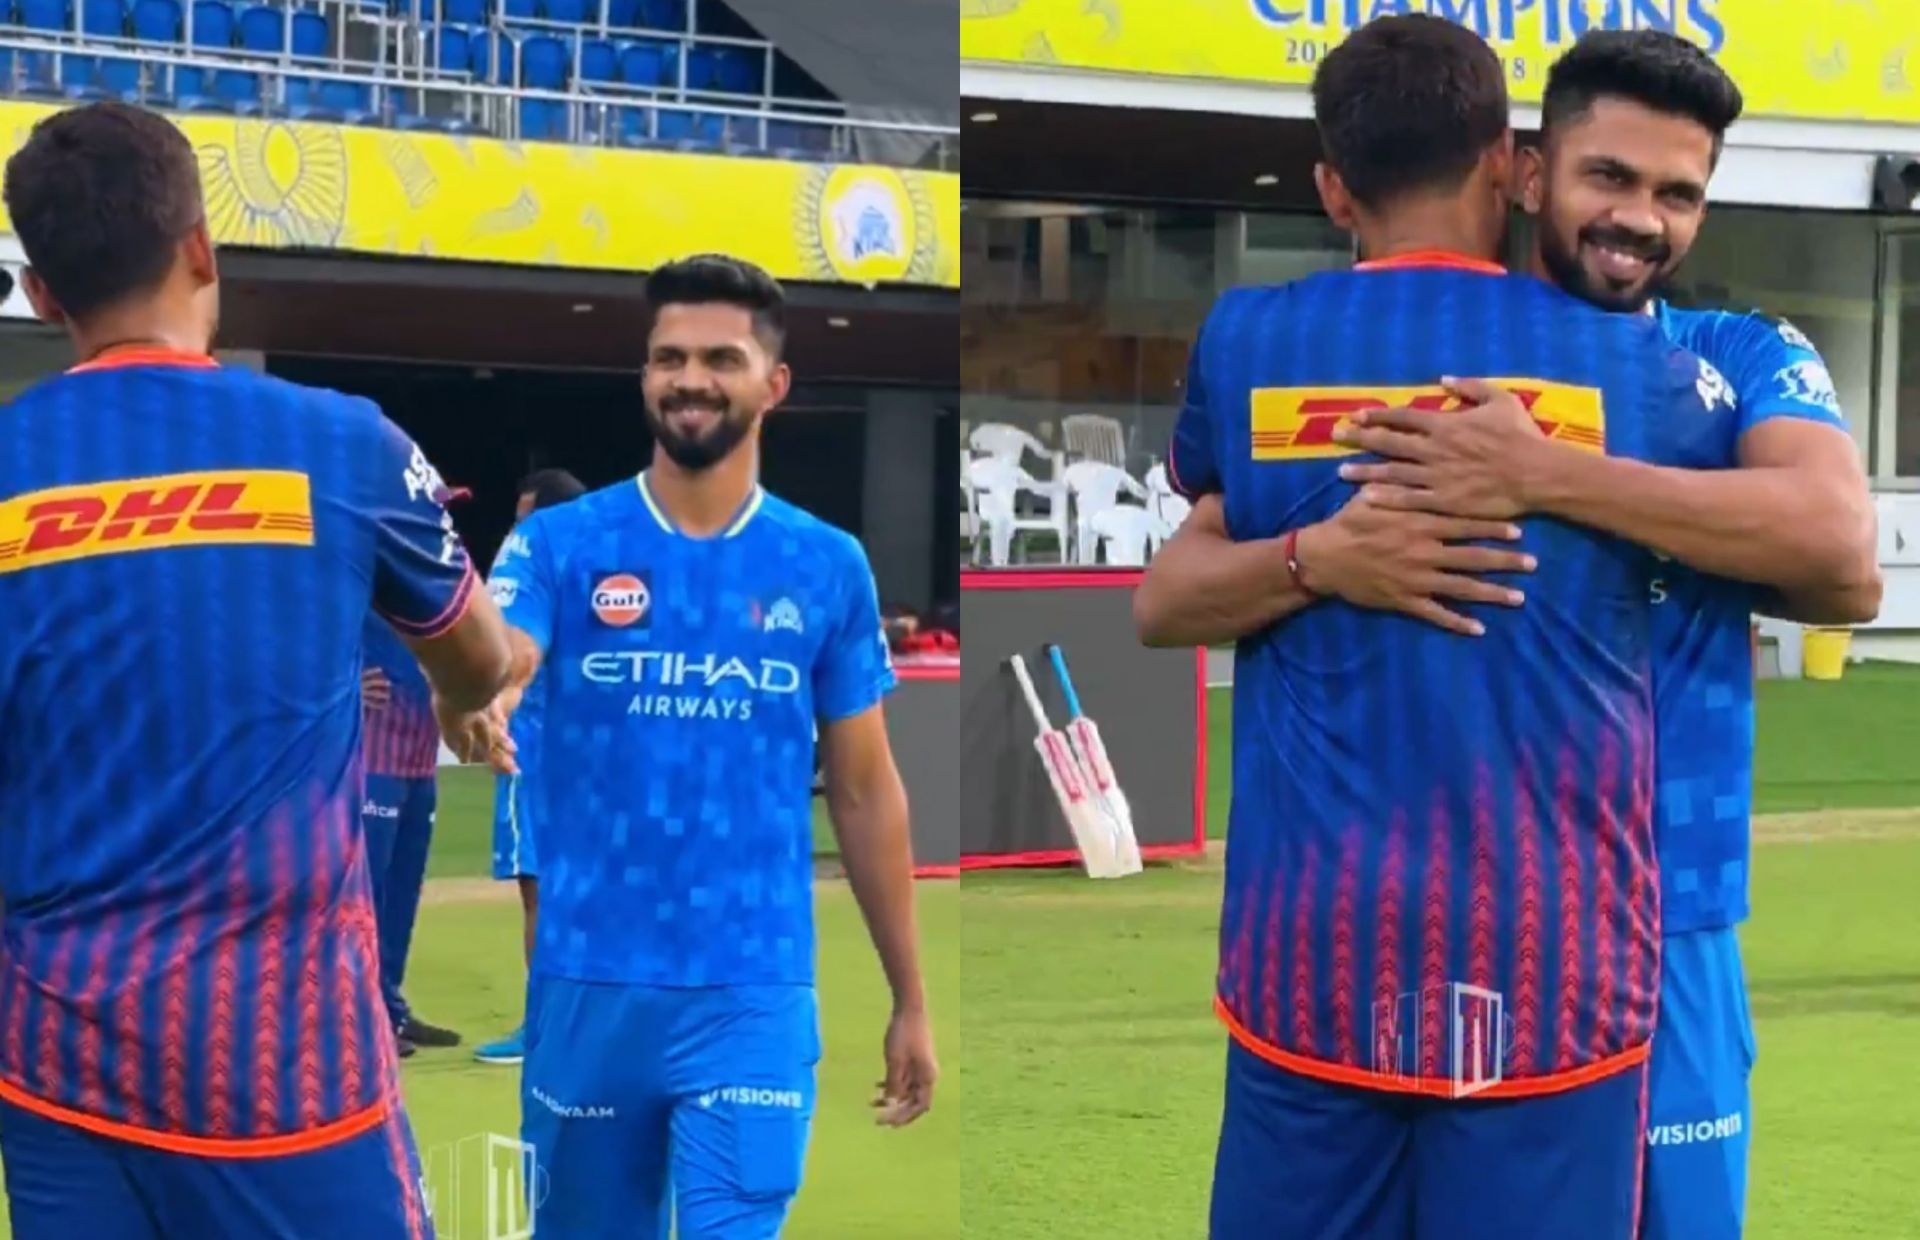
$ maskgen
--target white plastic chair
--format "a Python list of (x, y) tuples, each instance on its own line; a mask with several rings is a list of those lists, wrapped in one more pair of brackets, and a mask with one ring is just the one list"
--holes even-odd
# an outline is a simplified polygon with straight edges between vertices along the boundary
[(1184, 523), (1191, 511), (1192, 504), (1172, 488), (1164, 463), (1156, 463), (1147, 473), (1145, 482), (1149, 496), (1147, 508), (1158, 520), (1166, 534), (1150, 543), (1154, 551)]
[(1092, 414), (1073, 414), (1062, 419), (1062, 441), (1070, 459), (1100, 462), (1122, 468), (1126, 465), (1126, 449), (1124, 428), (1119, 420), (1108, 416)]
[(1096, 461), (1080, 461), (1068, 466), (1062, 476), (1073, 499), (1076, 538), (1075, 561), (1081, 564), (1096, 563), (1097, 538), (1091, 523), (1092, 518), (1118, 504), (1123, 493), (1145, 502), (1149, 497), (1147, 489), (1118, 466)]
[(1089, 523), (1094, 534), (1098, 535), (1107, 564), (1115, 566), (1140, 566), (1147, 563), (1149, 548), (1159, 546), (1171, 533), (1157, 516), (1144, 507), (1128, 504), (1120, 504), (1094, 514)]
[[(1055, 494), (1052, 488), (1038, 482), (1017, 464), (994, 455), (971, 460), (966, 469), (974, 492), (977, 517), (974, 540), (974, 559), (979, 563), (979, 544), (983, 533), (988, 544), (990, 567), (1008, 567), (1013, 561), (1013, 550), (1022, 535), (1049, 532), (1055, 539), (1064, 559), (1067, 547), (1067, 506), (1063, 497)], [(1018, 512), (1018, 496), (1024, 491), (1050, 501), (1048, 510), (1044, 516), (1021, 517)]]
[(960, 534), (963, 543), (971, 545), (976, 543), (980, 526), (977, 491), (969, 468), (972, 458), (970, 453), (964, 449), (959, 452), (960, 473), (961, 509), (959, 516)]

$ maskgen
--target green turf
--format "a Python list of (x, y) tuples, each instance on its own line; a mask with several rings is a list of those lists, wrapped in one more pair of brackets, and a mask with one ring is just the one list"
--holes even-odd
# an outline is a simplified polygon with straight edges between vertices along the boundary
[[(1220, 880), (1217, 864), (1151, 868), (1127, 884), (1090, 884), (1067, 872), (969, 874), (962, 882), (965, 999), (962, 1028), (969, 1150), (976, 1133), (992, 1157), (967, 1158), (961, 1201), (964, 1235), (989, 1240), (1057, 1240), (1064, 1203), (1071, 1203), (1074, 1236), (1193, 1237), (1203, 1233), (1225, 1037), (1209, 1013)], [(1850, 838), (1849, 809), (1920, 806), (1920, 713), (1911, 707), (1920, 669), (1864, 664), (1837, 683), (1764, 682), (1760, 688), (1757, 800), (1763, 811), (1828, 810), (1814, 839), (1762, 843), (1755, 852), (1754, 918), (1742, 932), (1759, 1044), (1749, 1240), (1920, 1236), (1920, 1113), (1903, 1102), (1920, 1020), (1920, 922), (1911, 910), (1920, 871), (1920, 816), (1867, 824), (1884, 838)], [(1209, 707), (1211, 834), (1223, 835), (1229, 778), (1229, 693), (1216, 690)]]

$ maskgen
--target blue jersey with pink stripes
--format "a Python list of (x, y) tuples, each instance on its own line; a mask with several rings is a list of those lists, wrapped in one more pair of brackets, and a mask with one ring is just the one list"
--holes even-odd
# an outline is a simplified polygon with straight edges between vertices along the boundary
[(424, 779), (436, 775), (439, 751), (439, 731), (433, 712), (430, 686), (420, 665), (392, 625), (377, 613), (370, 613), (363, 628), (365, 667), (383, 672), (390, 686), (386, 704), (363, 709), (363, 752), (367, 774)]
[[(1539, 571), (1513, 583), (1527, 591), (1523, 608), (1473, 608), (1488, 632), (1466, 639), (1406, 616), (1324, 599), (1238, 644), (1234, 676), (1234, 780), (1217, 1000), (1236, 1036), (1268, 1058), (1320, 1076), (1386, 1089), (1445, 1094), (1467, 1087), (1514, 1095), (1560, 1088), (1640, 1061), (1652, 1032), (1658, 972), (1658, 885), (1652, 839), (1653, 749), (1650, 552), (1566, 522), (1531, 517), (1520, 524)], [(1533, 278), (1433, 259), (1315, 276), (1278, 288), (1233, 290), (1218, 302), (1198, 341), (1170, 471), (1190, 490), (1220, 490), (1235, 539), (1270, 537), (1330, 517), (1355, 494), (1336, 472), (1354, 454), (1331, 437), (1348, 412), (1374, 406), (1452, 407), (1438, 380), (1449, 373), (1486, 377), (1517, 393), (1543, 432), (1573, 448), (1675, 465), (1722, 466), (1732, 457), (1733, 409), (1722, 379), (1643, 316), (1605, 314)]]
[(475, 581), (422, 453), (370, 403), (159, 350), (125, 350), (34, 387), (0, 415), (0, 1098), (85, 1126), (168, 1148), (222, 1155), (271, 1138), (282, 1151), (321, 1145), (371, 1129), (397, 1100), (394, 1049), (381, 1002), (369, 880), (358, 821), (362, 628), (371, 607), (411, 634), (437, 635), (463, 615)]
[(537, 841), (541, 898), (533, 970), (579, 980), (669, 986), (813, 983), (811, 794), (816, 722), (844, 719), (877, 706), (895, 682), (870, 568), (856, 539), (757, 489), (722, 535), (697, 539), (680, 532), (650, 496), (645, 475), (534, 514), (519, 527), (518, 553), (497, 563), (490, 584), (507, 617), (545, 652), (544, 816)]

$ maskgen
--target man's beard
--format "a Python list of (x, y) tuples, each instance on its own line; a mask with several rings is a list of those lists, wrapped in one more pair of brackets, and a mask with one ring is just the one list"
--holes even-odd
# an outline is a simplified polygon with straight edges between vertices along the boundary
[[(697, 398), (668, 396), (659, 411), (648, 408), (649, 422), (656, 441), (669, 458), (679, 467), (690, 472), (700, 472), (712, 468), (730, 455), (747, 436), (755, 421), (749, 416), (739, 416), (727, 405)], [(684, 434), (674, 428), (669, 416), (679, 409), (691, 407), (715, 409), (718, 418), (712, 428), (693, 434)]]
[[(1638, 312), (1663, 291), (1672, 274), (1671, 249), (1663, 243), (1652, 243), (1620, 230), (1594, 226), (1581, 230), (1572, 248), (1561, 244), (1558, 234), (1545, 223), (1544, 216), (1539, 223), (1541, 260), (1555, 283), (1564, 290), (1608, 311)], [(1581, 264), (1579, 250), (1584, 245), (1609, 245), (1650, 261), (1650, 275), (1629, 289), (1617, 289)]]

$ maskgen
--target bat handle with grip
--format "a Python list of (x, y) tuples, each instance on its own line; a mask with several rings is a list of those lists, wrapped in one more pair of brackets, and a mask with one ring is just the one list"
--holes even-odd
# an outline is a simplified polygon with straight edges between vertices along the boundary
[(1046, 649), (1061, 687), (1070, 719), (1082, 717), (1081, 705), (1071, 680), (1063, 653), (1059, 645), (1049, 643)]
[(1035, 720), (1037, 728), (1042, 732), (1048, 731), (1050, 727), (1045, 711), (1026, 667), (1023, 657), (1017, 654), (1010, 659), (1012, 669), (1018, 681)]

